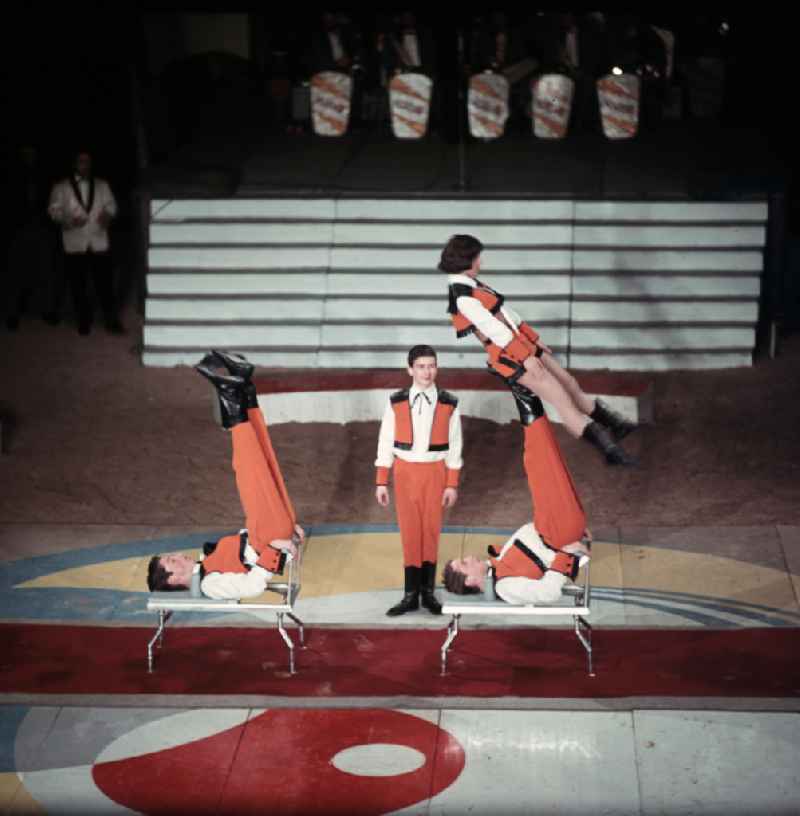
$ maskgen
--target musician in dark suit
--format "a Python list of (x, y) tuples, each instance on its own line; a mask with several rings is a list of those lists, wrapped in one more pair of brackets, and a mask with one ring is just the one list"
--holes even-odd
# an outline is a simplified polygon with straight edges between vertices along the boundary
[(506, 129), (517, 127), (526, 132), (530, 131), (530, 122), (525, 114), (530, 95), (529, 81), (537, 63), (529, 57), (526, 50), (524, 37), (520, 35), (517, 28), (510, 24), (506, 14), (502, 12), (493, 12), (489, 17), (488, 21), (482, 17), (473, 18), (468, 57), (467, 74), (471, 75), (485, 71), (490, 71), (504, 75), (509, 81), (509, 121)]
[(310, 75), (325, 71), (338, 71), (349, 74), (352, 82), (350, 120), (351, 127), (360, 127), (361, 121), (362, 98), (364, 91), (364, 58), (361, 32), (343, 15), (325, 11), (321, 18), (321, 26), (312, 37), (307, 60)]
[(490, 70), (500, 73), (520, 60), (525, 56), (524, 42), (515, 29), (510, 25), (506, 14), (502, 12), (493, 12), (487, 21), (479, 17), (473, 21), (469, 60), (469, 66), (472, 73)]
[(540, 72), (564, 74), (574, 80), (575, 85), (570, 130), (572, 137), (598, 136), (601, 132), (596, 86), (597, 78), (606, 74), (612, 66), (610, 52), (610, 37), (605, 17), (602, 13), (593, 13), (579, 17), (571, 13), (538, 14), (530, 25), (530, 39), (540, 65)]
[(441, 78), (438, 71), (436, 49), (433, 36), (429, 29), (419, 24), (415, 14), (409, 11), (405, 11), (395, 18), (386, 32), (379, 31), (376, 37), (376, 48), (378, 52), (383, 74), (389, 84), (393, 76), (400, 73), (423, 73), (433, 81), (429, 118), (429, 131), (441, 128), (442, 122), (442, 97)]
[(433, 37), (429, 29), (419, 25), (415, 13), (406, 10), (396, 19), (395, 24), (384, 39), (379, 50), (382, 50), (383, 60), (390, 76), (396, 73), (408, 71), (415, 71), (423, 73), (435, 80), (437, 72), (436, 67), (436, 52)]
[(324, 12), (321, 17), (321, 26), (312, 36), (307, 59), (309, 70), (311, 74), (323, 71), (340, 71), (348, 73), (359, 60), (358, 47), (358, 39), (355, 29), (344, 20), (343, 16), (330, 12)]

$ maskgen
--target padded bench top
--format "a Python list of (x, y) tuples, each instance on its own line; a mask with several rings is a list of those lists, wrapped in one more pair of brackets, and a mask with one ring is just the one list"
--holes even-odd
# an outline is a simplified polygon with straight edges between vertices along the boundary
[(590, 609), (587, 601), (580, 605), (575, 605), (574, 599), (586, 591), (583, 586), (567, 585), (562, 590), (562, 598), (559, 603), (545, 606), (509, 604), (499, 599), (489, 600), (483, 593), (472, 595), (455, 595), (448, 593), (442, 593), (442, 614), (461, 614), (539, 616), (577, 615), (586, 616), (590, 615)]
[[(235, 610), (248, 609), (284, 611), (292, 611), (291, 601), (286, 598), (285, 584), (283, 589), (267, 590), (256, 598), (242, 601), (234, 599), (214, 599), (203, 596), (192, 596), (189, 590), (170, 592), (152, 592), (148, 594), (147, 610), (219, 611), (226, 609)], [(274, 598), (277, 591), (279, 598)], [(296, 599), (297, 591), (293, 594)]]

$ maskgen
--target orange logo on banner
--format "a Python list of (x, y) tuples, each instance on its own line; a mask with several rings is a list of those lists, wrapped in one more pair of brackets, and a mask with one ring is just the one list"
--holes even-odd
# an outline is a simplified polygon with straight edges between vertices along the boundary
[(348, 130), (352, 84), (350, 76), (341, 72), (330, 71), (317, 73), (311, 78), (311, 103), (313, 128), (316, 134), (326, 136), (341, 136)]
[(472, 76), (469, 83), (468, 102), (469, 124), (471, 135), (477, 138), (490, 139), (503, 135), (509, 111), (508, 103), (509, 91), (508, 80), (501, 74), (483, 73)]
[(640, 89), (640, 82), (639, 77), (633, 74), (622, 74), (617, 76), (607, 75), (597, 81), (597, 90), (603, 130), (606, 137), (610, 139), (630, 138), (635, 135), (638, 129)]
[(431, 95), (432, 91), (432, 80), (423, 74), (413, 73), (405, 73), (393, 77), (389, 86), (393, 134), (398, 138), (421, 138), (427, 131)]

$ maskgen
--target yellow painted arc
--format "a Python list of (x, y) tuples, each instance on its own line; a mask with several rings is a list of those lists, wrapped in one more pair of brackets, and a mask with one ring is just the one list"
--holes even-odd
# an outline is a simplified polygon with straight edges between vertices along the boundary
[(29, 793), (24, 785), (24, 780), (15, 772), (9, 773), (0, 773), (0, 812), (9, 816), (14, 816), (18, 814), (44, 814), (45, 810)]
[[(597, 587), (656, 590), (685, 593), (702, 597), (762, 605), (766, 607), (800, 612), (792, 576), (783, 570), (751, 564), (723, 556), (649, 547), (641, 547), (598, 541), (593, 545), (592, 584)], [(304, 560), (301, 597), (306, 599), (402, 587), (403, 568), (399, 534), (376, 532), (319, 536), (308, 541)], [(150, 556), (146, 555), (59, 571), (21, 584), (17, 588), (111, 589), (146, 593), (146, 570)], [(502, 545), (505, 536), (486, 533), (446, 533), (441, 536), (437, 581), (447, 560), (469, 554), (484, 557), (489, 544)], [(195, 558), (198, 550), (183, 551)]]

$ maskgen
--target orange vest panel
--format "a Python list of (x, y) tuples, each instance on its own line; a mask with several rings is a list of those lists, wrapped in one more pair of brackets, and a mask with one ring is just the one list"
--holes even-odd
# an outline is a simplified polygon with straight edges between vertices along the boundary
[(528, 547), (519, 539), (515, 539), (512, 545), (502, 557), (493, 557), (489, 559), (494, 571), (495, 579), (500, 580), (507, 577), (523, 577), (536, 580), (541, 578), (548, 569), (558, 572), (572, 578), (578, 574), (578, 557), (565, 553), (557, 553), (556, 558), (549, 567)]
[(249, 571), (249, 567), (244, 563), (243, 556), (246, 538), (237, 534), (223, 537), (216, 544), (206, 555), (202, 563), (202, 569), (204, 573), (220, 572), (225, 573), (244, 573)]
[(487, 287), (470, 287), (464, 284), (454, 284), (449, 287), (449, 296), (450, 304), (448, 309), (458, 338), (462, 338), (475, 331), (474, 325), (457, 309), (456, 302), (458, 297), (465, 296), (475, 297), (491, 314), (495, 315), (503, 305), (504, 297), (495, 291)]
[[(214, 572), (247, 573), (252, 567), (244, 562), (244, 550), (248, 540), (246, 533), (222, 537), (216, 544), (207, 544), (205, 549), (206, 554), (201, 566), (203, 575)], [(283, 573), (286, 556), (283, 552), (270, 547), (265, 547), (258, 557), (257, 564), (272, 573)]]
[[(457, 405), (457, 399), (447, 391), (440, 390), (434, 414), (428, 450), (432, 452), (449, 450), (449, 428), (450, 420)], [(401, 450), (410, 450), (413, 445), (413, 427), (409, 397), (409, 389), (404, 389), (391, 395), (390, 399), (394, 413), (395, 423), (395, 432), (394, 447)]]

